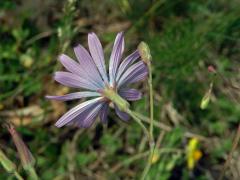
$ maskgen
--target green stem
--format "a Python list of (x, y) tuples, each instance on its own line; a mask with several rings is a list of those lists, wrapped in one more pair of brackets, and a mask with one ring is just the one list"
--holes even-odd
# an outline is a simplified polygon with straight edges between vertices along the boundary
[(27, 171), (29, 175), (29, 178), (30, 176), (32, 180), (38, 180), (39, 179), (37, 174), (34, 168), (32, 167), (31, 167), (27, 169)]
[(144, 180), (146, 177), (151, 167), (153, 155), (154, 155), (155, 145), (153, 134), (153, 127), (154, 115), (154, 111), (153, 94), (152, 77), (152, 72), (151, 61), (148, 61), (147, 63), (149, 71), (149, 76), (148, 81), (149, 91), (150, 107), (150, 125), (149, 129), (150, 139), (150, 150), (147, 165), (146, 165), (142, 174), (141, 179)]
[(154, 110), (153, 97), (153, 93), (152, 78), (152, 72), (151, 63), (148, 63), (149, 73), (149, 78), (148, 82), (150, 94), (150, 98), (149, 96), (150, 100), (150, 131), (149, 129), (151, 138), (153, 141), (153, 126), (154, 114)]
[(141, 176), (141, 180), (145, 180), (146, 177), (151, 167), (153, 155), (154, 155), (155, 146), (156, 145), (152, 144), (150, 146), (149, 157), (148, 158), (147, 165), (145, 167), (143, 172)]
[(16, 179), (20, 180), (24, 180), (20, 174), (16, 171), (15, 170), (14, 174), (16, 178)]
[(136, 112), (134, 112), (129, 109), (127, 109), (126, 112), (127, 113), (141, 126), (144, 132), (148, 138), (149, 140), (149, 144), (151, 141), (150, 137), (151, 137), (147, 129), (138, 117), (135, 113)]
[[(157, 120), (153, 120), (153, 124), (154, 126), (159, 128), (163, 130), (164, 131), (168, 132), (171, 131), (172, 127), (169, 126), (163, 123), (158, 122)], [(135, 112), (135, 113), (142, 121), (147, 123), (150, 124), (150, 120), (149, 117), (142, 115), (141, 113)]]
[(154, 153), (154, 148), (155, 144), (150, 133), (144, 125), (136, 114), (136, 113), (128, 109), (126, 112), (141, 126), (144, 132), (148, 138), (149, 142), (150, 149), (149, 153), (149, 157), (147, 163), (147, 165), (146, 165), (142, 175), (141, 178), (143, 180), (144, 180), (148, 172), (151, 167), (152, 158)]

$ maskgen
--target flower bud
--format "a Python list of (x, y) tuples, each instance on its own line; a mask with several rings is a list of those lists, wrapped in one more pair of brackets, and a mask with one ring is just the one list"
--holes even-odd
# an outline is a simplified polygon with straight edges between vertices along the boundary
[(201, 101), (200, 108), (204, 110), (205, 109), (206, 109), (210, 101), (210, 94), (208, 93), (206, 93), (204, 97), (203, 97)]
[(160, 151), (159, 153), (158, 149), (155, 149), (152, 156), (151, 160), (151, 164), (154, 164), (159, 160), (160, 156)]
[(12, 161), (8, 159), (2, 150), (0, 148), (0, 161), (5, 170), (10, 173), (14, 172), (16, 170), (16, 166)]
[(211, 83), (210, 86), (209, 90), (207, 91), (201, 101), (200, 108), (204, 110), (205, 109), (206, 109), (210, 101), (212, 91), (213, 83)]
[(141, 57), (143, 61), (147, 64), (149, 64), (151, 62), (152, 58), (151, 53), (149, 47), (145, 42), (141, 42), (138, 46), (138, 50)]
[(209, 66), (208, 67), (208, 71), (211, 73), (216, 73), (216, 69), (211, 65)]
[(13, 125), (11, 125), (11, 124), (7, 126), (8, 130), (12, 137), (14, 143), (16, 147), (22, 164), (24, 169), (28, 169), (28, 168), (33, 166), (35, 162), (35, 160), (28, 148), (23, 141), (21, 137), (16, 130)]

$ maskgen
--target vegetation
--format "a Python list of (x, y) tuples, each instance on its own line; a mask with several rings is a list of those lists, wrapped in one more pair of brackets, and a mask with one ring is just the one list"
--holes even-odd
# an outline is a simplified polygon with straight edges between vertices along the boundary
[[(87, 47), (87, 33), (94, 31), (100, 38), (105, 48), (105, 58), (109, 57), (115, 36), (119, 31), (125, 31), (126, 54), (133, 52), (141, 41), (145, 41), (150, 47), (152, 58), (154, 98), (154, 136), (156, 144), (151, 167), (146, 179), (157, 179), (161, 180), (174, 179), (217, 179), (222, 171), (224, 164), (231, 149), (240, 119), (240, 0), (210, 0), (206, 1), (198, 0), (193, 1), (179, 0), (103, 0), (99, 1), (77, 0), (54, 1), (46, 0), (25, 1), (15, 0), (0, 0), (0, 125), (0, 153), (4, 152), (4, 157), (17, 166), (13, 168), (25, 179), (29, 176), (24, 170), (11, 137), (4, 123), (10, 122), (14, 125), (36, 159), (35, 168), (40, 179), (48, 180), (57, 179), (139, 179), (146, 164), (149, 148), (147, 138), (138, 124), (132, 120), (128, 123), (121, 122), (112, 110), (106, 126), (96, 122), (90, 129), (81, 129), (70, 127), (57, 128), (53, 125), (61, 115), (79, 102), (75, 101), (66, 103), (46, 100), (45, 95), (63, 95), (72, 90), (53, 82), (53, 72), (62, 68), (57, 59), (62, 52), (74, 57), (73, 47), (79, 43)], [(149, 93), (147, 82), (136, 85), (144, 94), (144, 98), (131, 104), (131, 107), (145, 117), (149, 116)], [(225, 179), (240, 179), (240, 151), (236, 148), (224, 175)], [(14, 174), (5, 170), (4, 166), (0, 166), (0, 179), (15, 179)], [(213, 83), (208, 102), (202, 109), (200, 105), (202, 99)], [(216, 70), (218, 74), (208, 71), (209, 64)]]

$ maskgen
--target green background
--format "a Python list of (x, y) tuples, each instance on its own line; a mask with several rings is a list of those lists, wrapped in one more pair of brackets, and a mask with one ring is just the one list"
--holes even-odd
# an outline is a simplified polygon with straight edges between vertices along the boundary
[[(70, 91), (53, 81), (52, 76), (55, 71), (63, 68), (56, 59), (63, 52), (74, 58), (73, 47), (79, 43), (87, 47), (87, 33), (93, 31), (98, 35), (104, 47), (107, 62), (117, 32), (125, 31), (126, 55), (134, 51), (141, 40), (148, 43), (152, 53), (155, 119), (160, 127), (155, 126), (154, 133), (155, 138), (158, 142), (159, 160), (153, 164), (147, 179), (159, 180), (172, 179), (217, 179), (229, 152), (240, 120), (240, 91), (231, 85), (240, 87), (240, 0), (101, 0), (83, 0), (79, 1), (71, 0), (60, 1), (54, 0), (18, 0), (13, 1), (0, 0), (0, 123), (7, 121), (14, 123), (36, 159), (36, 170), (42, 179), (139, 179), (146, 162), (146, 153), (148, 149), (147, 140), (139, 126), (134, 122), (124, 123), (119, 120), (112, 110), (109, 116), (109, 123), (105, 126), (97, 122), (89, 129), (79, 129), (68, 127), (57, 129), (54, 125), (57, 119), (68, 109), (79, 102), (60, 103), (49, 101), (43, 97), (47, 94), (63, 94)], [(25, 176), (13, 143), (10, 136), (5, 128), (1, 126), (0, 135), (0, 147), (12, 161), (16, 163), (21, 174)], [(192, 171), (187, 168), (185, 152), (189, 139), (194, 137), (199, 137), (199, 147), (203, 155)], [(134, 85), (143, 92), (144, 98), (131, 104), (131, 108), (148, 116), (148, 93), (147, 82)], [(240, 153), (236, 149), (230, 166), (226, 172), (225, 179), (239, 179), (240, 167)], [(210, 103), (206, 110), (200, 109), (201, 99), (208, 90), (210, 82), (214, 79), (214, 85)], [(7, 173), (0, 165), (0, 179), (14, 179), (12, 175)], [(213, 65), (220, 75), (215, 76), (207, 70), (208, 65)]]

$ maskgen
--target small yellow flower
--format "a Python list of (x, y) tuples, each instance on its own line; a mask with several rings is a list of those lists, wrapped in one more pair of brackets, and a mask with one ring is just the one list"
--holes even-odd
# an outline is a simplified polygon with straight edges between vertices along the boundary
[(202, 156), (202, 152), (198, 149), (199, 140), (196, 138), (192, 138), (188, 143), (187, 147), (186, 148), (187, 164), (189, 170), (195, 169), (194, 168), (196, 164)]
[(196, 150), (193, 155), (193, 157), (195, 160), (196, 161), (200, 160), (200, 159), (202, 156), (202, 152), (200, 150)]
[(159, 152), (156, 150), (155, 150), (152, 157), (151, 162), (151, 164), (154, 164), (159, 160), (160, 156)]

